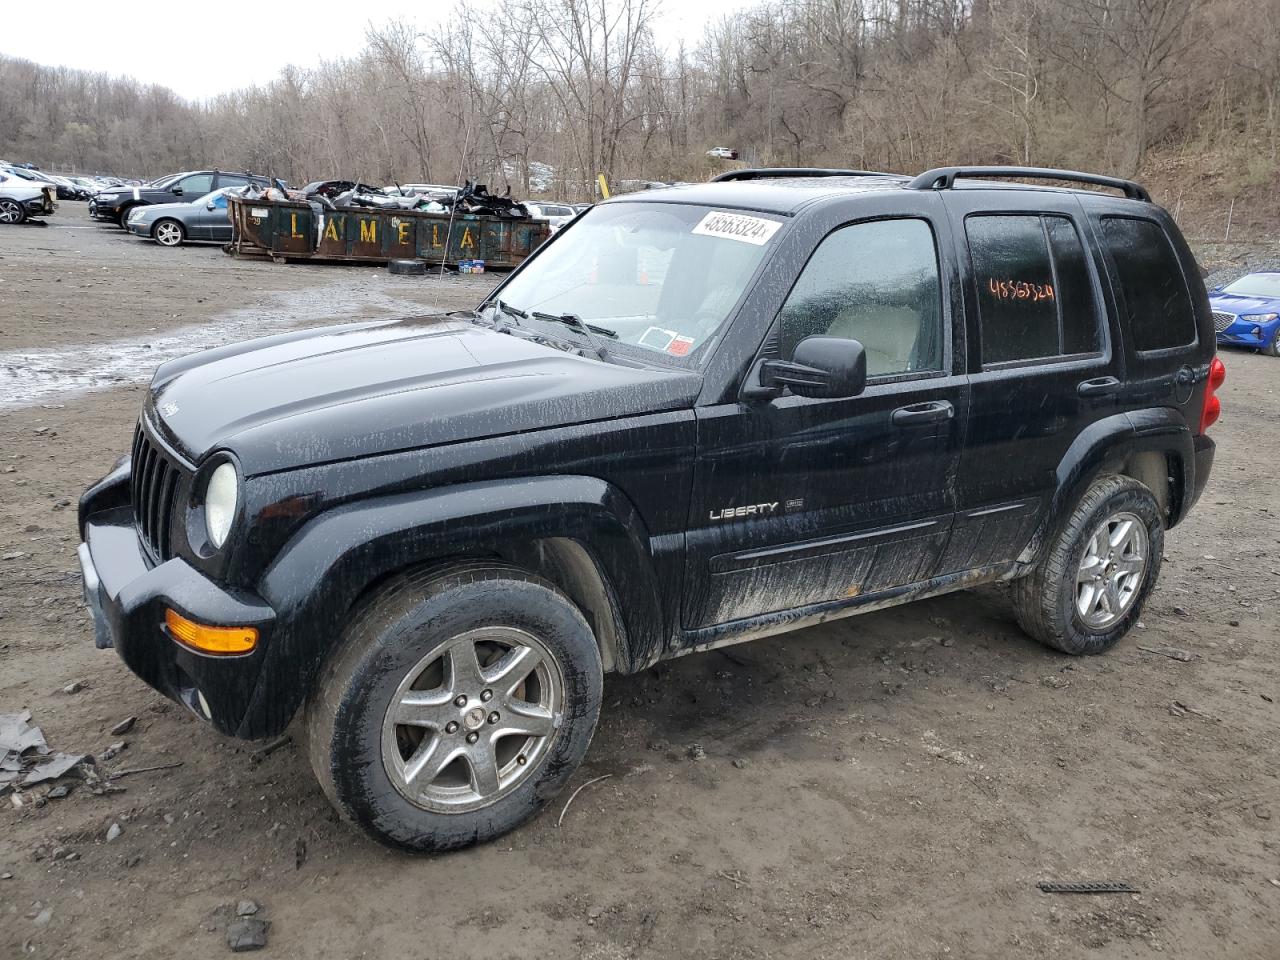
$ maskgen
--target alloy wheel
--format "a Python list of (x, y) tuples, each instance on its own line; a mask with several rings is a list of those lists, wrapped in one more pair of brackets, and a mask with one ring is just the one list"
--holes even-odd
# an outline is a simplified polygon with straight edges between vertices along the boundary
[(160, 244), (168, 246), (177, 246), (183, 241), (182, 228), (176, 223), (172, 221), (163, 221), (154, 228), (154, 237)]
[(1123, 512), (1110, 516), (1097, 527), (1087, 543), (1077, 573), (1075, 602), (1077, 615), (1087, 628), (1097, 631), (1106, 630), (1115, 624), (1130, 610), (1140, 591), (1148, 562), (1149, 538), (1145, 523), (1133, 513)]
[(0, 223), (4, 223), (15, 224), (21, 222), (22, 216), (22, 211), (17, 202), (7, 198), (5, 199), (0, 199)]
[(383, 766), (394, 787), (410, 802), (429, 811), (458, 813), (486, 807), (515, 790), (536, 768), (553, 741), (563, 712), (564, 682), (560, 666), (548, 648), (534, 636), (517, 628), (498, 626), (466, 631), (424, 657), (406, 674), (392, 698), (384, 717), (382, 740)]

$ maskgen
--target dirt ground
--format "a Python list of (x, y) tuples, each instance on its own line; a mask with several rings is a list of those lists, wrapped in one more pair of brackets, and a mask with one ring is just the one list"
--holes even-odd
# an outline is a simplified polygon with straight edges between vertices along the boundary
[[(0, 958), (226, 956), (225, 929), (238, 900), (254, 899), (272, 925), (266, 956), (297, 958), (662, 957), (737, 958), (842, 957), (1269, 958), (1280, 956), (1280, 678), (1274, 647), (1280, 620), (1280, 513), (1267, 498), (1278, 477), (1280, 360), (1230, 352), (1216, 471), (1200, 507), (1168, 537), (1165, 570), (1138, 629), (1108, 656), (1077, 660), (1041, 649), (1018, 632), (1001, 589), (972, 591), (668, 663), (640, 676), (608, 678), (602, 724), (574, 787), (608, 774), (579, 794), (558, 825), (567, 794), (531, 824), (490, 846), (434, 859), (389, 853), (338, 821), (317, 787), (297, 738), (263, 757), (260, 746), (224, 739), (133, 677), (113, 652), (94, 650), (75, 558), (75, 498), (127, 448), (149, 365), (109, 345), (212, 343), (242, 335), (256, 310), (283, 327), (292, 301), (308, 323), (474, 303), (494, 278), (390, 278), (381, 270), (240, 264), (212, 247), (165, 251), (89, 223), (78, 204), (64, 204), (47, 227), (0, 230), (0, 714), (28, 708), (54, 750), (102, 754), (116, 740), (127, 746), (99, 770), (183, 764), (119, 779), (123, 792), (96, 795), (82, 784), (58, 800), (39, 787), (0, 799)], [(1140, 894), (1097, 896), (1043, 894), (1038, 880), (1127, 880)], [(131, 715), (138, 722), (122, 737), (109, 729)], [(72, 386), (119, 381), (115, 387), (74, 393)], [(1186, 651), (1186, 662), (1158, 653), (1162, 647)], [(1249, 259), (1241, 248), (1213, 259)]]

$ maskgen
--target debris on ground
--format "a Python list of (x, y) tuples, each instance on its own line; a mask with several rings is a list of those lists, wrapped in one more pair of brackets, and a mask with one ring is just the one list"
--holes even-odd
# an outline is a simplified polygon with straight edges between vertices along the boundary
[(123, 832), (118, 822), (113, 822), (108, 829), (106, 833), (106, 841), (111, 842), (117, 839)]
[(23, 711), (19, 713), (0, 714), (0, 792), (15, 783), (21, 775), (24, 767), (24, 755), (30, 752), (35, 756), (47, 756), (50, 752), (40, 728), (30, 726), (31, 711)]
[(246, 899), (241, 900), (237, 903), (236, 912), (236, 917), (246, 917), (255, 915), (260, 909), (258, 904), (252, 900)]
[(1174, 647), (1159, 647), (1137, 646), (1140, 651), (1165, 657), (1182, 662), (1191, 662), (1194, 658), (1193, 654), (1183, 649)]
[(60, 752), (53, 754), (47, 759), (33, 767), (22, 782), (22, 785), (28, 787), (43, 782), (57, 779), (65, 775), (88, 758), (82, 754), (68, 754)]
[(699, 743), (693, 743), (687, 749), (686, 754), (689, 759), (696, 761), (702, 760), (706, 758), (706, 752), (704, 747)]
[(1094, 894), (1129, 893), (1141, 893), (1139, 889), (1125, 882), (1073, 882), (1041, 881), (1037, 885), (1042, 892), (1051, 893)]
[(137, 716), (131, 716), (121, 721), (111, 728), (110, 733), (117, 736), (126, 734), (131, 731), (137, 720)]
[(251, 917), (242, 917), (234, 920), (228, 925), (226, 933), (226, 940), (232, 952), (246, 952), (265, 948), (267, 944), (267, 932), (271, 922)]
[(80, 681), (76, 680), (66, 685), (61, 689), (64, 694), (72, 695), (81, 692), (84, 688), (84, 684)]
[(1169, 711), (1171, 715), (1181, 717), (1191, 715), (1201, 718), (1209, 722), (1217, 723), (1221, 722), (1221, 718), (1200, 710), (1181, 701), (1175, 700), (1170, 706)]

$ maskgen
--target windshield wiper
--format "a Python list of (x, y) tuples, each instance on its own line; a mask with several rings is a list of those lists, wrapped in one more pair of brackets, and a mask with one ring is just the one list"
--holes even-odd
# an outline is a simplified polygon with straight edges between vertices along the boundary
[(529, 314), (515, 307), (504, 302), (500, 297), (493, 301), (492, 305), (501, 313), (516, 320), (518, 326), (522, 326), (521, 321), (529, 319)]
[(598, 357), (603, 360), (608, 358), (608, 352), (597, 334), (617, 340), (618, 336), (617, 332), (608, 328), (584, 322), (579, 316), (569, 313), (554, 315), (533, 310), (529, 315), (536, 319), (548, 321), (562, 324), (580, 333), (590, 341), (596, 352)]

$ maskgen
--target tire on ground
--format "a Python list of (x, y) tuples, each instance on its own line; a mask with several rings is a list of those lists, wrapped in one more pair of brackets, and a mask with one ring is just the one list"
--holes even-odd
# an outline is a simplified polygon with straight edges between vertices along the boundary
[(425, 261), (414, 259), (396, 259), (389, 262), (387, 267), (389, 272), (396, 275), (425, 275), (427, 265)]
[[(1044, 645), (1071, 655), (1095, 655), (1111, 649), (1131, 628), (1141, 614), (1145, 601), (1158, 579), (1163, 553), (1164, 522), (1158, 505), (1149, 488), (1128, 476), (1109, 475), (1099, 478), (1087, 490), (1031, 572), (1013, 583), (1013, 599), (1017, 620), (1024, 631)], [(1099, 631), (1084, 624), (1076, 608), (1078, 570), (1092, 534), (1108, 517), (1121, 512), (1133, 513), (1146, 525), (1148, 540), (1146, 566), (1135, 598), (1119, 621)]]
[[(550, 583), (521, 569), (494, 562), (474, 562), (441, 569), (422, 570), (395, 578), (358, 607), (317, 682), (306, 708), (310, 761), (323, 790), (340, 813), (381, 842), (405, 849), (436, 852), (462, 848), (500, 836), (532, 817), (563, 788), (585, 756), (595, 728), (601, 704), (603, 680), (600, 654), (592, 631), (576, 606)], [(564, 684), (564, 714), (535, 768), (512, 791), (481, 809), (460, 813), (432, 812), (410, 802), (392, 783), (384, 767), (381, 749), (383, 719), (391, 698), (409, 671), (434, 649), (467, 630), (496, 625), (513, 626), (535, 635), (557, 658)]]

